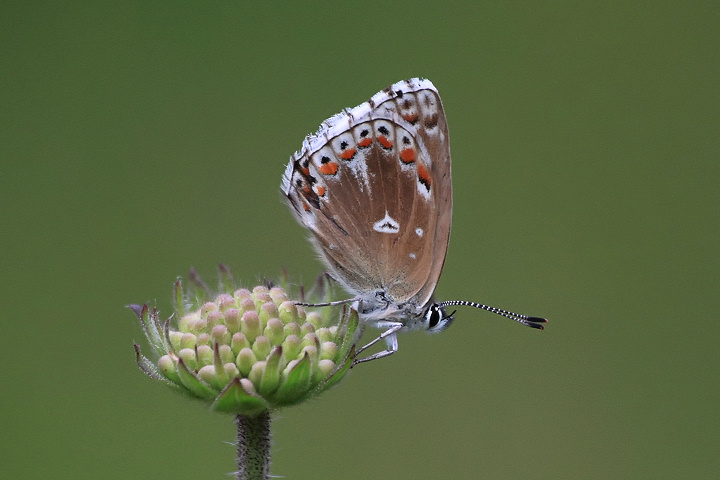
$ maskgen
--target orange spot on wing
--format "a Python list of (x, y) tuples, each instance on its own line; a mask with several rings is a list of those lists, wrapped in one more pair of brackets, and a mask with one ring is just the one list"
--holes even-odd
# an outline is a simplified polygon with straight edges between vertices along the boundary
[(378, 137), (379, 144), (380, 143), (384, 148), (388, 149), (392, 147), (393, 146), (392, 142), (388, 140), (385, 136), (382, 135)]
[(310, 175), (310, 171), (309, 168), (305, 167), (301, 167), (301, 172), (305, 175)]
[(308, 212), (310, 211), (310, 207), (308, 203), (307, 202), (303, 202), (303, 207), (306, 212)]
[(366, 147), (370, 146), (372, 142), (371, 138), (365, 138), (358, 142), (358, 146), (361, 147)]
[(319, 168), (320, 173), (327, 175), (334, 175), (337, 173), (338, 167), (337, 163), (333, 162), (327, 162), (329, 163), (322, 164)]
[(418, 177), (421, 183), (423, 183), (429, 190), (431, 183), (431, 178), (429, 173), (426, 167), (422, 164), (418, 164)]
[(407, 148), (400, 151), (400, 159), (405, 163), (411, 163), (415, 161), (416, 159), (415, 153), (415, 149), (413, 148)]
[(407, 113), (403, 115), (402, 115), (405, 120), (412, 124), (416, 122), (418, 118), (418, 114), (415, 112), (411, 113)]
[(325, 194), (325, 187), (323, 186), (318, 185), (317, 187), (316, 185), (316, 191), (319, 196), (324, 196)]
[(355, 148), (350, 148), (345, 150), (339, 155), (343, 160), (348, 160), (352, 159), (356, 152)]

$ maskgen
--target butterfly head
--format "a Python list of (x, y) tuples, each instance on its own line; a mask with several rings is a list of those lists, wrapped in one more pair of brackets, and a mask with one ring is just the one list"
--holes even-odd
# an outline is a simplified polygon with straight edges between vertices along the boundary
[(454, 311), (448, 315), (442, 305), (438, 303), (432, 302), (424, 314), (422, 321), (422, 327), (430, 333), (438, 333), (443, 331), (448, 328), (453, 321), (455, 312)]

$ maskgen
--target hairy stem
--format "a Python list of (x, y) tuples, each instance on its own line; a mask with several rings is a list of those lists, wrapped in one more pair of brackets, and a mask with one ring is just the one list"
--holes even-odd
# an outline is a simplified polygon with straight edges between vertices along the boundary
[(238, 431), (237, 442), (237, 480), (267, 480), (269, 476), (270, 456), (270, 415), (267, 411), (255, 417), (237, 415), (236, 422)]

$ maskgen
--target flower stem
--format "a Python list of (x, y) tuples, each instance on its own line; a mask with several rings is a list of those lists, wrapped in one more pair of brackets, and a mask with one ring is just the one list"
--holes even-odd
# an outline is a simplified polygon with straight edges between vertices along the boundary
[(235, 416), (238, 430), (237, 443), (237, 480), (267, 480), (269, 476), (270, 456), (270, 413), (266, 411), (254, 417), (240, 415)]

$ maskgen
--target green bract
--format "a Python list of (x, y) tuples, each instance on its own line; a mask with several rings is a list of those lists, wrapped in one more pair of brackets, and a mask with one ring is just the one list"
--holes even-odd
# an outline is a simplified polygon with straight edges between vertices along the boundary
[(269, 410), (298, 403), (331, 387), (344, 377), (351, 367), (356, 342), (361, 333), (356, 312), (343, 313), (339, 321), (331, 322), (331, 314), (338, 309), (327, 308), (309, 312), (289, 299), (283, 288), (259, 286), (251, 290), (233, 288), (228, 272), (221, 268), (224, 292), (211, 297), (207, 288), (198, 278), (192, 277), (200, 288), (194, 291), (195, 300), (186, 306), (187, 297), (179, 280), (175, 286), (175, 322), (160, 319), (158, 311), (147, 306), (131, 305), (157, 358), (155, 362), (142, 355), (139, 346), (135, 345), (139, 367), (147, 375), (181, 391), (211, 403), (214, 410), (238, 415), (253, 416)]

